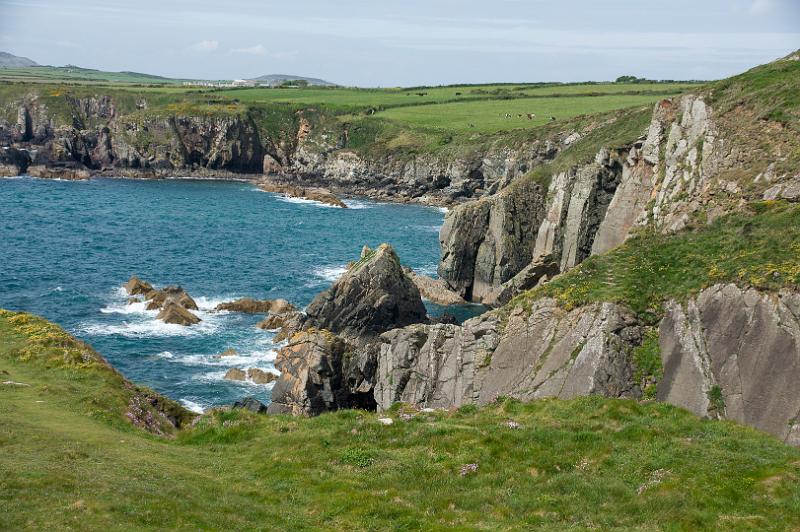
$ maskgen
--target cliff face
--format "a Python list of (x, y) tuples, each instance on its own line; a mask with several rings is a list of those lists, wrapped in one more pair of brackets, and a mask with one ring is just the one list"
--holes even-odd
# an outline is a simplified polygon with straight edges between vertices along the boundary
[(626, 146), (600, 148), (592, 162), (551, 173), (547, 188), (541, 184), (542, 178), (523, 177), (495, 196), (456, 207), (448, 213), (440, 234), (442, 254), (438, 275), (465, 298), (478, 302), (492, 301), (492, 293), (498, 291), (526, 266), (546, 257), (557, 263), (561, 272), (567, 271), (592, 255), (604, 253), (624, 242), (637, 228), (649, 224), (667, 232), (678, 232), (700, 213), (709, 221), (738, 207), (747, 198), (758, 197), (763, 185), (746, 192), (741, 185), (718, 177), (724, 169), (736, 167), (740, 154), (720, 137), (712, 117), (713, 112), (700, 97), (689, 95), (675, 101), (665, 100), (656, 104), (649, 127), (638, 140)]
[(665, 374), (658, 386), (658, 399), (683, 407), (699, 415), (732, 419), (774, 434), (790, 444), (800, 445), (800, 395), (797, 391), (797, 383), (800, 378), (800, 294), (787, 290), (772, 295), (731, 285), (718, 285), (704, 291), (684, 304), (670, 300), (666, 307), (667, 313), (660, 325), (660, 343)]
[(150, 177), (165, 177), (179, 175), (200, 175), (273, 174), (288, 180), (342, 189), (348, 192), (399, 201), (418, 201), (446, 204), (494, 194), (536, 166), (553, 158), (566, 145), (562, 142), (571, 132), (554, 134), (551, 139), (521, 141), (512, 145), (491, 141), (486, 144), (431, 153), (414, 154), (392, 149), (366, 154), (350, 148), (348, 125), (318, 117), (319, 112), (313, 109), (267, 111), (240, 106), (211, 111), (201, 108), (191, 111), (175, 106), (152, 108), (146, 99), (136, 100), (134, 109), (121, 110), (122, 105), (110, 96), (73, 97), (63, 96), (55, 102), (32, 95), (5, 105), (5, 115), (16, 117), (16, 121), (0, 119), (0, 143), (29, 152), (30, 164), (41, 165), (75, 164), (97, 173)]
[(469, 404), (488, 404), (502, 395), (527, 400), (546, 397), (571, 398), (581, 395), (600, 394), (612, 397), (637, 397), (641, 395), (638, 384), (633, 382), (634, 371), (630, 357), (631, 350), (642, 342), (642, 330), (635, 317), (621, 305), (599, 304), (565, 312), (553, 299), (541, 299), (527, 314), (520, 309), (513, 312), (503, 327), (498, 316), (492, 313), (469, 320), (462, 325), (417, 325), (383, 334), (374, 396), (380, 408), (387, 408), (398, 401), (429, 407), (448, 407)]
[(318, 181), (328, 186), (341, 187), (359, 193), (410, 200), (433, 196), (438, 202), (445, 203), (493, 195), (538, 165), (551, 159), (563, 148), (564, 134), (549, 140), (521, 142), (512, 147), (491, 143), (456, 153), (446, 150), (440, 153), (413, 155), (389, 152), (376, 156), (364, 156), (346, 147), (346, 143), (333, 143), (329, 134), (311, 136), (298, 146), (290, 166), (284, 170), (305, 180)]
[[(608, 397), (642, 397), (642, 382), (633, 351), (642, 345), (645, 327), (623, 304), (598, 303), (567, 311), (551, 299), (538, 299), (528, 313), (517, 307), (502, 328), (497, 313), (490, 313), (457, 325), (415, 325), (383, 334), (374, 394), (379, 408), (385, 409), (399, 401), (423, 407), (454, 407), (470, 404), (484, 405), (503, 395), (523, 400), (551, 397), (567, 399), (582, 395), (598, 394)], [(800, 446), (800, 396), (795, 388), (800, 374), (800, 293), (785, 290), (773, 296), (733, 285), (714, 285), (683, 304), (673, 301), (666, 303), (666, 313), (658, 327), (658, 345), (664, 374), (657, 384), (657, 399), (691, 410), (699, 416), (732, 419), (776, 435), (788, 443)]]

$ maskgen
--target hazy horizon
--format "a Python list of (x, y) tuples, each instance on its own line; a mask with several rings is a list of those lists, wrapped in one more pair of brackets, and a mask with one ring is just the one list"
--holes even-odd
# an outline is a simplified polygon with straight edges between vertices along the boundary
[(333, 5), (319, 0), (296, 2), (230, 0), (224, 8), (209, 0), (140, 1), (132, 8), (121, 0), (79, 0), (60, 2), (53, 0), (0, 0), (0, 50), (30, 58), (40, 64), (60, 66), (69, 64), (109, 71), (133, 71), (175, 78), (208, 79), (236, 79), (278, 73), (320, 78), (347, 86), (401, 86), (491, 82), (600, 81), (628, 75), (659, 79), (716, 79), (732, 75), (800, 48), (800, 5), (790, 0), (711, 0), (702, 3), (679, 0), (651, 2), (646, 6), (624, 0), (613, 0), (599, 4), (585, 0), (553, 3), (536, 0), (497, 0), (490, 6), (475, 0), (410, 0), (404, 3), (355, 0)]

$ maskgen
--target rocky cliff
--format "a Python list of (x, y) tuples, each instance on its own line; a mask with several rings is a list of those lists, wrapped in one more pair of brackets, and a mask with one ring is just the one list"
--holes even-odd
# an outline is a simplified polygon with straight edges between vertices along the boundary
[(567, 271), (592, 255), (605, 253), (622, 243), (640, 227), (651, 226), (665, 232), (679, 232), (698, 217), (709, 222), (726, 213), (739, 209), (747, 201), (763, 197), (797, 197), (794, 183), (798, 180), (791, 173), (757, 172), (749, 168), (747, 147), (726, 140), (719, 131), (713, 110), (702, 97), (688, 95), (675, 100), (663, 100), (655, 106), (650, 124), (638, 140), (624, 146), (603, 146), (591, 162), (571, 166), (564, 170), (549, 170), (519, 179), (497, 195), (458, 206), (448, 213), (440, 234), (442, 254), (438, 275), (465, 298), (479, 302), (494, 302), (498, 292), (528, 265), (544, 259), (558, 263), (558, 271)]
[(800, 445), (800, 396), (797, 385), (800, 374), (800, 293), (786, 289), (774, 294), (767, 294), (733, 285), (716, 285), (684, 303), (673, 301), (667, 303), (666, 314), (659, 327), (664, 374), (658, 386), (658, 399), (683, 407), (699, 415), (732, 419), (774, 434), (790, 444)]
[[(624, 305), (609, 303), (594, 304), (569, 311), (562, 309), (553, 299), (539, 299), (528, 312), (517, 306), (502, 327), (497, 313), (490, 313), (459, 325), (415, 325), (383, 334), (375, 385), (377, 407), (385, 409), (398, 401), (424, 407), (446, 408), (468, 404), (484, 405), (502, 396), (526, 400), (550, 397), (565, 399), (593, 394), (609, 397), (642, 397), (645, 380), (635, 352), (641, 348), (647, 327)], [(732, 285), (714, 285), (684, 303), (669, 301), (657, 329), (662, 376), (657, 383), (657, 399), (688, 409), (700, 416), (730, 419), (764, 430), (794, 445), (800, 445), (800, 397), (795, 386), (800, 374), (800, 293), (788, 289), (772, 295)]]
[(570, 311), (563, 310), (553, 299), (541, 299), (528, 313), (517, 307), (502, 325), (496, 312), (468, 320), (462, 325), (416, 325), (383, 334), (374, 396), (380, 408), (388, 408), (397, 401), (428, 407), (449, 407), (467, 404), (486, 404), (504, 396), (527, 400), (545, 397), (572, 398), (579, 395), (600, 394), (612, 397), (640, 397), (639, 385), (633, 381), (632, 350), (642, 342), (642, 326), (631, 312), (618, 304), (597, 304)]
[(291, 108), (280, 105), (263, 108), (232, 103), (222, 104), (210, 99), (207, 105), (162, 104), (148, 101), (147, 95), (132, 101), (124, 93), (81, 95), (61, 94), (60, 90), (47, 95), (32, 91), (20, 98), (0, 103), (0, 145), (24, 151), (27, 157), (4, 165), (2, 172), (26, 171), (29, 165), (49, 166), (70, 163), (96, 174), (121, 175), (136, 177), (201, 176), (227, 177), (274, 174), (294, 184), (326, 186), (352, 193), (394, 200), (448, 204), (470, 198), (491, 195), (559, 152), (572, 130), (556, 131), (543, 138), (524, 139), (514, 143), (496, 141), (420, 154), (391, 149), (366, 151), (356, 149), (349, 135), (349, 126), (313, 108)]

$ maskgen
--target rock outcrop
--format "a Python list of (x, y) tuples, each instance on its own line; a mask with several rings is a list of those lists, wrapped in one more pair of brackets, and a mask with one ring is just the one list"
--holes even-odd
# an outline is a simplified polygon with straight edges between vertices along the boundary
[(249, 368), (247, 372), (247, 377), (252, 383), (257, 384), (268, 384), (275, 381), (278, 377), (273, 373), (256, 368)]
[[(193, 325), (200, 322), (200, 318), (188, 311), (199, 309), (194, 299), (179, 286), (168, 286), (162, 289), (156, 289), (149, 283), (140, 279), (134, 274), (123, 287), (129, 295), (143, 295), (147, 305), (146, 310), (160, 310), (157, 318), (167, 323), (185, 325)], [(128, 304), (140, 302), (139, 298), (129, 298)]]
[(600, 394), (611, 397), (636, 397), (641, 393), (633, 378), (631, 351), (641, 343), (641, 327), (633, 315), (622, 306), (609, 303), (591, 305), (570, 311), (562, 310), (553, 299), (542, 299), (535, 303), (529, 314), (518, 307), (501, 328), (498, 313), (489, 313), (467, 321), (462, 325), (415, 325), (383, 334), (374, 394), (379, 408), (386, 409), (396, 402), (406, 402), (422, 407), (449, 407), (467, 404), (486, 404), (501, 396), (528, 400), (546, 397), (570, 398), (581, 395)]
[(551, 256), (547, 255), (539, 258), (524, 268), (510, 280), (504, 283), (487, 295), (484, 299), (484, 304), (493, 307), (500, 307), (510, 302), (513, 297), (527, 290), (531, 289), (548, 280), (559, 273), (559, 267), (557, 263), (552, 260)]
[(153, 289), (145, 293), (145, 299), (148, 303), (146, 307), (147, 310), (156, 310), (165, 308), (168, 302), (174, 302), (188, 310), (200, 310), (192, 297), (180, 286), (168, 286), (161, 289)]
[(332, 206), (342, 208), (347, 208), (347, 205), (340, 200), (337, 196), (327, 189), (315, 187), (304, 187), (288, 184), (271, 182), (259, 183), (259, 188), (266, 192), (275, 193), (294, 198), (297, 198), (320, 202)]
[(0, 149), (0, 177), (11, 177), (21, 175), (25, 173), (29, 166), (31, 161), (30, 154), (25, 150), (21, 150), (11, 147), (5, 146)]
[(345, 355), (346, 345), (341, 339), (330, 333), (322, 331), (303, 331), (295, 334), (286, 346), (279, 350), (274, 365), (281, 373), (272, 391), (272, 401), (267, 409), (269, 413), (286, 413), (294, 415), (314, 415), (330, 410), (336, 410), (342, 406), (342, 361)]
[(153, 286), (149, 283), (143, 281), (134, 275), (129, 280), (123, 287), (129, 295), (133, 296), (138, 295), (144, 295), (154, 290)]
[(440, 279), (435, 279), (429, 276), (415, 273), (412, 269), (405, 267), (403, 269), (406, 274), (417, 287), (422, 297), (427, 300), (438, 305), (447, 306), (467, 304), (466, 301), (459, 295), (451, 290), (445, 282)]
[(328, 289), (315, 297), (306, 310), (308, 324), (354, 339), (361, 339), (379, 334), (393, 328), (426, 320), (426, 311), (417, 288), (403, 271), (398, 257), (389, 244), (383, 244), (375, 250), (369, 252)]
[(174, 300), (167, 300), (164, 304), (162, 309), (157, 316), (157, 319), (164, 321), (166, 323), (182, 325), (187, 326), (196, 324), (200, 322), (200, 318), (196, 316)]
[(717, 285), (707, 289), (684, 304), (673, 301), (666, 305), (667, 313), (659, 328), (660, 345), (664, 374), (658, 385), (657, 399), (683, 407), (699, 415), (731, 419), (771, 433), (794, 445), (800, 445), (800, 395), (796, 386), (800, 379), (800, 293), (784, 290), (776, 294), (766, 294), (732, 285)]
[(76, 163), (58, 163), (54, 164), (44, 165), (40, 164), (32, 165), (27, 168), (27, 173), (33, 177), (57, 179), (70, 180), (86, 180), (90, 178), (91, 174), (88, 169), (81, 165)]
[(277, 330), (287, 325), (291, 313), (285, 313), (283, 314), (271, 314), (264, 319), (256, 325), (257, 328), (265, 330)]
[[(681, 230), (695, 214), (705, 209), (709, 221), (738, 203), (730, 199), (742, 194), (741, 186), (715, 178), (723, 169), (741, 163), (742, 154), (727, 154), (731, 149), (720, 138), (709, 107), (701, 97), (686, 95), (675, 101), (665, 100), (655, 105), (650, 126), (640, 139), (626, 146), (601, 147), (592, 161), (562, 171), (550, 172), (549, 179), (541, 178), (541, 173), (521, 178), (494, 196), (458, 206), (449, 212), (441, 231), (442, 256), (438, 275), (467, 300), (485, 302), (497, 299), (492, 294), (533, 262), (549, 257), (558, 264), (559, 271), (566, 271), (594, 254), (604, 253), (624, 242), (636, 227), (649, 223), (668, 232)], [(772, 186), (765, 197), (793, 196), (791, 184)], [(766, 172), (762, 180), (770, 179)]]
[(267, 411), (267, 406), (265, 405), (255, 398), (251, 397), (248, 397), (234, 403), (232, 406), (233, 409), (242, 409), (259, 414), (265, 414)]
[(545, 208), (545, 191), (541, 184), (533, 180), (525, 179), (517, 182), (496, 196), (459, 206), (449, 211), (440, 232), (442, 255), (438, 271), (439, 276), (457, 293), (467, 301), (480, 301), (493, 290), (510, 279), (530, 263), (533, 257), (536, 231), (543, 219)]
[(216, 311), (226, 311), (257, 314), (261, 313), (264, 314), (268, 313), (279, 314), (294, 310), (294, 307), (287, 301), (283, 299), (271, 300), (257, 300), (250, 298), (244, 298), (229, 302), (225, 302), (216, 306)]

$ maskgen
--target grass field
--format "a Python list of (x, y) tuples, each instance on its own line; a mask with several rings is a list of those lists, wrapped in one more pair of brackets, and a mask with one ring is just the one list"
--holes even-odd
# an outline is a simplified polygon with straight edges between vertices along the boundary
[[(496, 100), (400, 107), (381, 112), (377, 116), (418, 127), (438, 129), (455, 132), (473, 131), (487, 133), (516, 129), (524, 129), (533, 128), (550, 122), (552, 117), (561, 120), (581, 115), (606, 112), (624, 108), (652, 104), (664, 95), (605, 95), (590, 97), (578, 97), (574, 96), (530, 98), (507, 100)], [(526, 117), (529, 113), (536, 116), (532, 119)], [(506, 114), (513, 115), (507, 119)]]
[[(431, 128), (458, 133), (467, 129), (474, 129), (479, 132), (492, 132), (537, 127), (553, 116), (559, 119), (650, 103), (698, 86), (690, 83), (499, 84), (394, 89), (326, 88), (313, 87), (286, 89), (267, 88), (211, 89), (177, 85), (181, 81), (134, 73), (109, 73), (85, 69), (61, 67), (0, 68), (0, 99), (5, 100), (27, 91), (37, 91), (44, 95), (83, 95), (101, 93), (119, 94), (130, 100), (140, 95), (153, 102), (152, 108), (169, 104), (187, 107), (241, 104), (250, 107), (267, 107), (282, 103), (296, 108), (318, 107), (329, 113), (346, 117), (372, 115), (414, 128)], [(537, 113), (537, 120), (530, 120), (517, 114)], [(503, 118), (506, 113), (512, 113), (513, 119)]]
[(108, 72), (71, 66), (60, 67), (42, 66), (35, 67), (24, 67), (0, 68), (0, 80), (7, 81), (27, 83), (58, 82), (97, 83), (144, 84), (181, 84), (183, 80), (174, 79), (133, 72)]
[(346, 529), (350, 530), (459, 528), (464, 529), (588, 528), (693, 529), (785, 529), (800, 526), (800, 451), (758, 432), (729, 422), (704, 421), (669, 405), (590, 397), (569, 401), (543, 400), (528, 404), (504, 400), (485, 408), (418, 414), (404, 421), (401, 409), (386, 414), (395, 424), (385, 427), (374, 413), (343, 411), (309, 419), (261, 416), (240, 411), (221, 411), (207, 416), (172, 439), (156, 438), (128, 425), (115, 407), (122, 392), (107, 368), (81, 365), (80, 358), (64, 364), (57, 353), (74, 348), (52, 325), (31, 316), (0, 311), (0, 369), (4, 378), (30, 386), (0, 385), (0, 529), (83, 529), (98, 530), (163, 529)]

